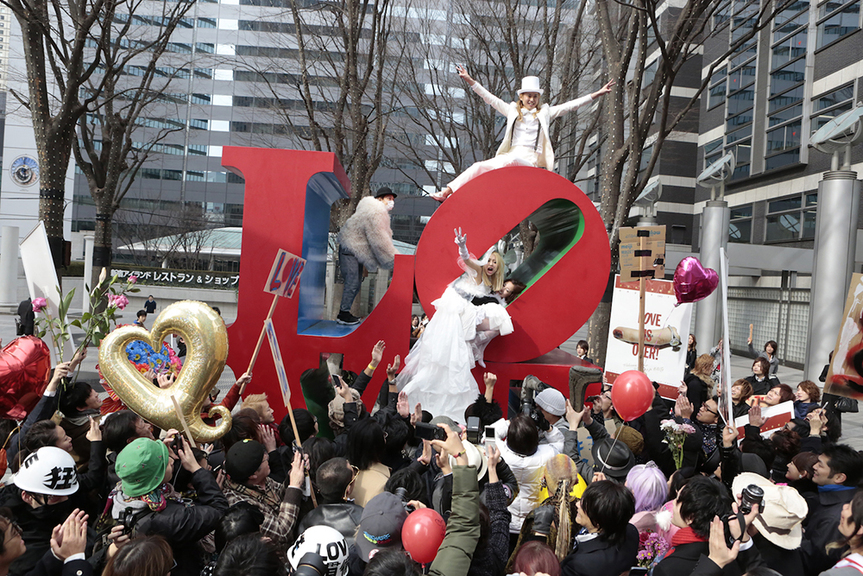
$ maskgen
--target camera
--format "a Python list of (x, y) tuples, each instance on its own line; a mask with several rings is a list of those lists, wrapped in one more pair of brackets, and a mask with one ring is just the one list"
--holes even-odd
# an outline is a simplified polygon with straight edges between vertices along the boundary
[(762, 488), (754, 484), (750, 484), (741, 491), (741, 501), (739, 507), (739, 511), (745, 515), (748, 514), (752, 511), (753, 505), (757, 504), (759, 508), (759, 513), (763, 513), (763, 503), (764, 493)]
[(415, 423), (415, 436), (420, 439), (425, 440), (446, 440), (446, 433), (443, 428), (420, 422)]
[(327, 572), (327, 567), (322, 556), (313, 552), (307, 552), (302, 556), (294, 573), (297, 576), (324, 576)]
[(415, 511), (414, 507), (407, 502), (409, 502), (407, 493), (407, 489), (401, 486), (396, 488), (395, 495), (399, 497), (402, 502), (406, 512), (410, 514), (410, 513)]
[(481, 440), (480, 417), (471, 416), (467, 418), (466, 431), (466, 438), (468, 442), (476, 445), (480, 444)]
[(522, 414), (529, 416), (534, 422), (539, 430), (543, 432), (547, 432), (550, 430), (551, 426), (540, 411), (537, 409), (532, 396), (528, 396), (524, 401), (522, 407)]

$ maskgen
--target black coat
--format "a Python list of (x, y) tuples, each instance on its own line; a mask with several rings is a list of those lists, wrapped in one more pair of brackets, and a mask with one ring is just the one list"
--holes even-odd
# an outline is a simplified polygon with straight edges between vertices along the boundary
[(675, 546), (673, 551), (656, 565), (653, 571), (653, 576), (740, 576), (755, 567), (763, 564), (759, 551), (755, 545), (739, 553), (737, 560), (720, 569), (709, 557), (709, 542), (694, 542)]
[(334, 528), (344, 536), (346, 542), (349, 547), (354, 545), (356, 529), (360, 522), (364, 508), (351, 502), (339, 502), (341, 503), (322, 504), (305, 515), (299, 525), (297, 532), (301, 534), (308, 528), (312, 526), (325, 525)]
[(690, 374), (683, 380), (687, 387), (687, 397), (693, 408), (693, 416), (698, 414), (701, 406), (709, 397), (709, 386), (700, 378), (694, 374)]
[(801, 547), (806, 574), (817, 574), (830, 568), (838, 561), (847, 548), (839, 548), (832, 550), (829, 556), (826, 550), (827, 544), (842, 540), (842, 536), (838, 529), (841, 512), (844, 505), (852, 500), (856, 491), (851, 489), (836, 491), (819, 491), (816, 506), (809, 511)]
[[(35, 565), (26, 572), (22, 572), (28, 576), (92, 576), (93, 572), (92, 566), (85, 560), (75, 560), (65, 563), (54, 556), (52, 552), (48, 551)], [(10, 574), (16, 574), (10, 571)]]
[(191, 481), (199, 498), (194, 505), (188, 506), (170, 499), (162, 511), (144, 514), (136, 523), (137, 533), (145, 535), (161, 535), (171, 544), (177, 567), (171, 571), (172, 576), (198, 576), (205, 563), (197, 545), (198, 541), (214, 529), (229, 507), (227, 499), (222, 492), (211, 472), (201, 469), (193, 473)]
[(778, 546), (774, 544), (765, 538), (759, 533), (754, 533), (753, 538), (755, 544), (759, 551), (766, 566), (784, 576), (805, 576), (800, 549), (789, 550)]
[(633, 524), (627, 526), (625, 540), (617, 546), (599, 538), (580, 543), (575, 551), (561, 561), (561, 576), (617, 576), (626, 571), (636, 564), (636, 556), (638, 551), (639, 539), (638, 531)]

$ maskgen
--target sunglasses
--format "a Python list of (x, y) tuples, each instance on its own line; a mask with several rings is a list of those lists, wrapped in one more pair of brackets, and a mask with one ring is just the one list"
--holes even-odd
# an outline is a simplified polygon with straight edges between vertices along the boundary
[(353, 465), (349, 466), (352, 470), (352, 477), (350, 481), (345, 490), (344, 499), (347, 500), (350, 491), (355, 482), (359, 472), (359, 468)]

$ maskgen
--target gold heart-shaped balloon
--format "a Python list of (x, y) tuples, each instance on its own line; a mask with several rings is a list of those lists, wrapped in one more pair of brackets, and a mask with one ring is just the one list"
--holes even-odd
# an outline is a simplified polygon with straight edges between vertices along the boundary
[[(231, 427), (230, 411), (221, 406), (215, 406), (208, 411), (210, 418), (217, 414), (222, 418), (217, 427), (206, 425), (201, 418), (201, 410), (204, 402), (223, 371), (228, 353), (228, 339), (224, 321), (214, 310), (204, 303), (195, 301), (181, 301), (169, 305), (156, 318), (151, 331), (135, 326), (124, 326), (113, 331), (102, 341), (99, 351), (99, 363), (103, 377), (129, 409), (161, 428), (183, 430), (182, 424), (177, 416), (171, 396), (175, 397), (194, 438), (200, 442), (211, 442), (223, 436)], [(139, 340), (148, 344), (155, 350), (161, 350), (163, 340), (170, 334), (178, 334), (184, 338), (188, 352), (176, 382), (169, 388), (161, 389), (145, 378), (128, 359), (126, 348), (129, 343)]]

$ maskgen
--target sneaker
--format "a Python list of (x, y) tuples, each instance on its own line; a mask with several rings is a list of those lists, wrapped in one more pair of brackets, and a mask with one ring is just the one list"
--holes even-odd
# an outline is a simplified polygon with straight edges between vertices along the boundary
[(361, 319), (352, 315), (349, 311), (340, 311), (337, 316), (336, 322), (344, 325), (355, 325), (360, 323)]

